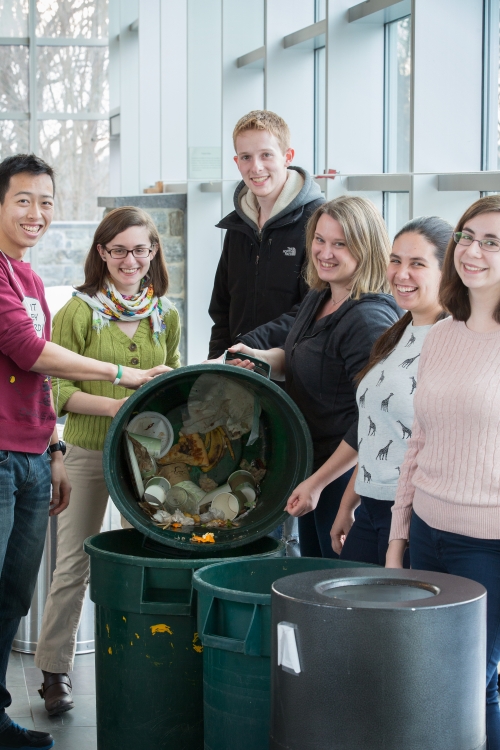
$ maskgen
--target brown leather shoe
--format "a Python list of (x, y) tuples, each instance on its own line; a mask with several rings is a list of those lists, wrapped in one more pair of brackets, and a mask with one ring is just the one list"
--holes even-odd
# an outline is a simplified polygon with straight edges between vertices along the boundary
[(71, 681), (67, 673), (53, 673), (43, 671), (44, 681), (38, 692), (45, 703), (45, 708), (50, 716), (57, 715), (72, 709), (74, 705), (72, 698), (72, 686)]

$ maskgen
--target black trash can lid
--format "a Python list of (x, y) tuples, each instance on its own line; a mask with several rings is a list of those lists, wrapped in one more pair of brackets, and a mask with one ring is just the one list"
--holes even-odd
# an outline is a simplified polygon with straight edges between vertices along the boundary
[(317, 571), (295, 574), (277, 581), (273, 585), (272, 590), (276, 594), (302, 602), (327, 607), (350, 609), (417, 609), (447, 607), (474, 601), (486, 596), (486, 590), (481, 584), (463, 577), (427, 571), (392, 569), (345, 568), (337, 571)]

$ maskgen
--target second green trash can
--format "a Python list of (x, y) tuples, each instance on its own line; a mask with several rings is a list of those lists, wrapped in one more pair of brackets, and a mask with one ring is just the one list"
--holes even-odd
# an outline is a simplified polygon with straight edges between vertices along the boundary
[[(197, 631), (196, 608), (196, 593), (192, 588), (193, 573), (199, 568), (223, 559), (170, 559), (163, 554), (143, 548), (143, 535), (132, 529), (107, 532), (86, 539), (85, 548), (90, 557), (91, 578), (90, 591), (95, 607), (97, 730), (99, 750), (203, 750), (202, 645)], [(284, 552), (284, 543), (265, 537), (252, 543), (224, 553), (224, 558), (246, 556), (281, 556)]]
[(271, 639), (271, 586), (277, 580), (296, 573), (336, 568), (365, 567), (361, 564), (321, 558), (283, 558), (228, 561), (201, 569), (194, 574), (193, 587), (198, 591), (198, 631), (203, 647), (204, 717), (204, 750), (265, 750), (269, 744), (270, 717)]

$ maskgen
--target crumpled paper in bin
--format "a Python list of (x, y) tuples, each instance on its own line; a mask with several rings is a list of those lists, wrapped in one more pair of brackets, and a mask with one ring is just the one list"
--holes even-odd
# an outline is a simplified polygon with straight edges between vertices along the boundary
[(181, 431), (185, 434), (200, 433), (207, 433), (219, 426), (224, 426), (232, 440), (236, 440), (246, 433), (251, 432), (247, 444), (252, 445), (258, 437), (259, 431), (260, 404), (258, 398), (243, 386), (226, 377), (216, 374), (206, 373), (199, 377), (191, 389), (187, 404), (188, 413), (183, 420), (183, 427)]

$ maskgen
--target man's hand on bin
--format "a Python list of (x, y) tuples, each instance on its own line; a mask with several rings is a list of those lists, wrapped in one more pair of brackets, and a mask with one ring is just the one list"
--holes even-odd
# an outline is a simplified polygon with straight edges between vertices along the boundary
[(119, 385), (129, 389), (134, 390), (153, 379), (153, 378), (171, 371), (173, 369), (164, 365), (159, 365), (149, 370), (142, 370), (124, 366), (122, 369), (122, 374)]

